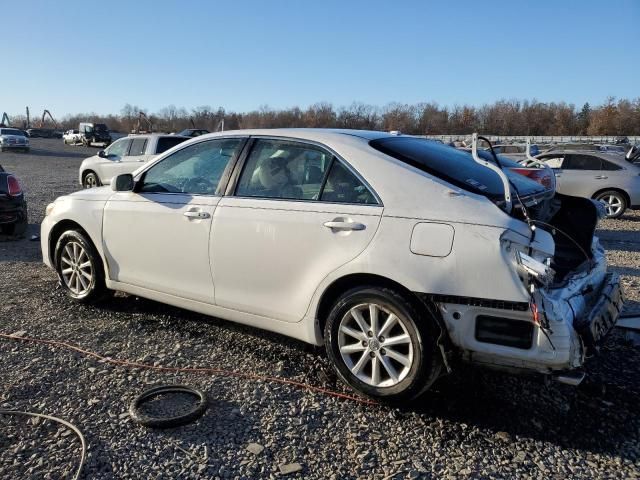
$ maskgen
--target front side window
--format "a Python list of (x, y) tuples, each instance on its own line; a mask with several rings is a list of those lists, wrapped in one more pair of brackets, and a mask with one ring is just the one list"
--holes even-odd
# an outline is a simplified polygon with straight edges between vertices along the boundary
[(321, 148), (311, 145), (284, 140), (259, 139), (255, 143), (241, 175), (236, 193), (239, 196), (301, 200), (318, 200), (324, 178), (333, 156)]
[(550, 155), (546, 156), (540, 157), (541, 160), (550, 167), (555, 169), (559, 169), (563, 168), (563, 164), (564, 156), (562, 155)]
[(218, 139), (192, 144), (168, 156), (153, 166), (145, 173), (142, 181), (141, 192), (167, 193), (182, 193), (202, 195), (214, 195), (217, 189), (224, 172), (230, 162), (237, 154), (244, 141), (241, 137), (230, 139)]
[(131, 139), (120, 139), (113, 143), (106, 149), (106, 153), (110, 156), (118, 156), (120, 157), (125, 155), (129, 148), (130, 142), (131, 144)]
[(145, 138), (137, 138), (132, 141), (131, 147), (129, 151), (129, 156), (137, 156), (144, 155), (146, 147), (147, 139)]

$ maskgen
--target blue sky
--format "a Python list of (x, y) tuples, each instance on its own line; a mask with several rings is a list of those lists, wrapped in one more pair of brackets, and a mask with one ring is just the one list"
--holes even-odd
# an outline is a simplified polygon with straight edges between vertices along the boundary
[(0, 112), (23, 113), (26, 105), (36, 114), (46, 107), (56, 116), (81, 112), (118, 113), (125, 103), (135, 104), (154, 112), (169, 104), (190, 108), (205, 105), (243, 112), (267, 105), (273, 108), (304, 107), (324, 100), (340, 107), (356, 101), (381, 106), (391, 102), (414, 103), (433, 100), (442, 105), (490, 103), (503, 97), (598, 104), (610, 96), (633, 98), (640, 97), (640, 0), (432, 1), (323, 0), (319, 1), (146, 1), (26, 1), (2, 0), (2, 67), (0, 71)]

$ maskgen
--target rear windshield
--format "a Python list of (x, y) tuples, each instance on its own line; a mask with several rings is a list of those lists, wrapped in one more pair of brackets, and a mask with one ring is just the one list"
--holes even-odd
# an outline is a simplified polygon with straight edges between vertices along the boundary
[[(504, 188), (501, 180), (497, 173), (475, 162), (470, 153), (437, 143), (418, 138), (406, 137), (389, 137), (369, 142), (371, 146), (381, 152), (448, 182), (460, 188), (495, 199), (499, 199), (504, 196)], [(544, 192), (544, 186), (506, 169), (505, 173), (511, 182), (518, 190), (520, 195), (526, 195)], [(479, 152), (480, 156), (489, 161), (493, 162), (490, 152)], [(505, 167), (515, 167), (515, 162), (505, 160)]]
[(187, 139), (178, 137), (172, 136), (170, 137), (162, 137), (158, 139), (156, 154), (160, 154), (173, 147), (185, 141)]
[(24, 136), (24, 134), (21, 130), (13, 129), (2, 128), (1, 130), (0, 128), (0, 135), (13, 135)]

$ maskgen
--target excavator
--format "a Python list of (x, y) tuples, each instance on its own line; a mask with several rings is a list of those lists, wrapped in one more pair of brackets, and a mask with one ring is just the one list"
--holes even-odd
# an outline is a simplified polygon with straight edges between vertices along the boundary
[(53, 123), (55, 128), (58, 128), (58, 124), (53, 117), (49, 110), (45, 109), (43, 112), (39, 127), (40, 128), (44, 128), (44, 127), (45, 122), (47, 114)]
[(3, 112), (2, 119), (0, 122), (0, 127), (10, 127), (11, 125), (11, 124), (10, 120), (6, 112)]
[[(153, 130), (153, 125), (151, 121), (145, 113), (139, 110), (135, 129), (130, 132), (134, 134), (138, 134), (151, 133)], [(147, 130), (141, 130), (141, 124), (144, 120), (145, 124), (146, 122)]]

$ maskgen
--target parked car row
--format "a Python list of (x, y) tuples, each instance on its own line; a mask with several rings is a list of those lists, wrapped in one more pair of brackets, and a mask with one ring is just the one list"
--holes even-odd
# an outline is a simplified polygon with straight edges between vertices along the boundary
[[(122, 138), (84, 164), (79, 175), (83, 186), (90, 186), (86, 176), (94, 172), (93, 184), (110, 183), (110, 187), (86, 189), (59, 198), (49, 205), (40, 230), (44, 263), (56, 271), (67, 294), (78, 302), (93, 302), (116, 290), (284, 334), (317, 345), (324, 345), (339, 377), (355, 390), (371, 398), (398, 403), (417, 397), (445, 372), (454, 371), (461, 360), (503, 370), (545, 374), (575, 385), (583, 376), (579, 369), (611, 330), (624, 303), (617, 274), (607, 272), (606, 258), (594, 232), (602, 210), (594, 200), (555, 193), (555, 180), (547, 168), (525, 167), (514, 162), (504, 167), (501, 159), (487, 151), (463, 151), (419, 138), (366, 131), (304, 129), (236, 130), (188, 139), (174, 136), (148, 135)], [(170, 137), (177, 143), (160, 155), (158, 144)]]
[(0, 164), (0, 233), (6, 235), (22, 235), (26, 230), (28, 222), (26, 199), (20, 182), (16, 176), (4, 170)]

